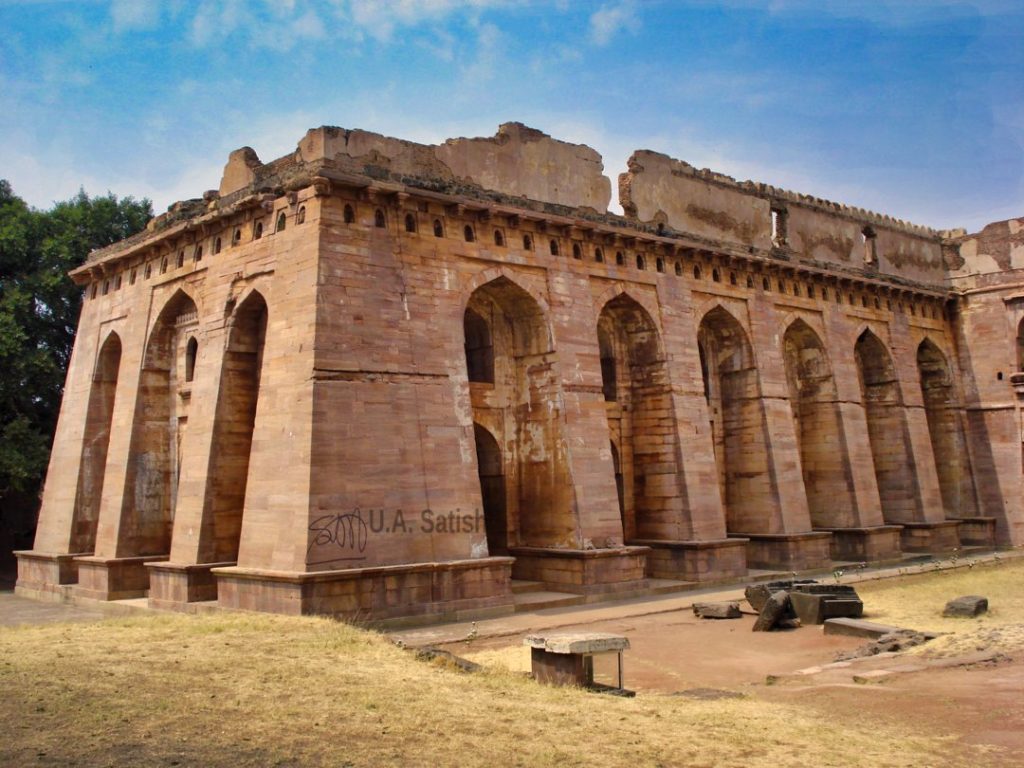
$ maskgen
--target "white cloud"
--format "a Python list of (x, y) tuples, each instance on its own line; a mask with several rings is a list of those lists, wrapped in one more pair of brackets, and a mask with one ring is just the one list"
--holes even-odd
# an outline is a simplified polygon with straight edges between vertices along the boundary
[(634, 33), (640, 29), (640, 21), (636, 13), (636, 8), (633, 2), (628, 1), (617, 4), (605, 4), (590, 16), (590, 39), (595, 45), (602, 46), (607, 45), (618, 31), (624, 30)]
[(111, 16), (115, 33), (121, 33), (136, 30), (150, 30), (157, 26), (160, 16), (160, 3), (153, 0), (113, 0), (111, 7)]

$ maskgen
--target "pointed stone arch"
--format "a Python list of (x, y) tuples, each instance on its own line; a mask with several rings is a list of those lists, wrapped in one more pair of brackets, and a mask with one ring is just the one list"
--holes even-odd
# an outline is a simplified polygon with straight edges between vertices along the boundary
[(837, 390), (830, 358), (821, 337), (803, 318), (796, 318), (787, 327), (782, 338), (783, 352), (789, 396), (794, 419), (804, 485), (813, 527), (826, 529), (851, 527), (857, 524), (857, 518), (842, 437), (842, 423), (837, 400)]
[(180, 289), (166, 302), (151, 329), (144, 353), (134, 416), (117, 552), (118, 557), (169, 554), (176, 499), (181, 445), (187, 423), (190, 394), (184, 371), (187, 339), (198, 329), (197, 306), (188, 294)]
[(213, 428), (213, 443), (215, 448), (211, 453), (204, 501), (203, 524), (200, 536), (198, 561), (202, 563), (221, 563), (237, 561), (248, 481), (251, 451), (261, 384), (268, 317), (267, 301), (259, 291), (253, 290), (238, 304), (231, 315), (227, 341), (223, 356), (220, 382)]
[(672, 539), (678, 535), (678, 519), (682, 504), (679, 486), (679, 449), (675, 415), (672, 405), (670, 376), (661, 336), (649, 311), (627, 292), (619, 291), (603, 305), (598, 317), (597, 326), (606, 414), (613, 447), (613, 458), (618, 460), (617, 484), (620, 491), (620, 506), (626, 539)]
[(872, 330), (865, 328), (858, 337), (855, 346), (855, 355), (874, 468), (883, 515), (886, 523), (907, 523), (921, 521), (922, 515), (916, 470), (909, 447), (909, 435), (901, 392), (893, 359), (887, 347)]
[(463, 309), (463, 318), (468, 311), (485, 321), (493, 353), (493, 383), (471, 383), (469, 388), (474, 421), (490, 428), (504, 458), (509, 546), (577, 546), (574, 495), (563, 436), (562, 400), (552, 339), (544, 304), (502, 270), (485, 272), (494, 275), (474, 289)]
[(766, 519), (763, 501), (774, 494), (772, 475), (765, 450), (752, 450), (751, 446), (765, 446), (764, 423), (759, 379), (749, 336), (737, 318), (719, 303), (705, 313), (699, 324), (697, 338), (718, 472), (720, 493), (726, 513), (727, 531), (731, 533), (771, 532), (772, 521)]
[(122, 354), (122, 345), (120, 336), (112, 330), (101, 345), (94, 368), (90, 389), (72, 521), (70, 552), (92, 553), (95, 549), (97, 529), (116, 392)]
[(958, 402), (953, 374), (946, 356), (935, 342), (926, 336), (918, 345), (916, 357), (922, 395), (946, 519), (956, 519), (976, 516), (978, 512), (976, 492), (971, 464), (967, 449), (961, 409)]

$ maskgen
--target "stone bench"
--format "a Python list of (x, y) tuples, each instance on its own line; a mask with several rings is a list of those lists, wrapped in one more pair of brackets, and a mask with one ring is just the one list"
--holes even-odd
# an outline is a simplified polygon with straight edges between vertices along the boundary
[[(628, 638), (612, 634), (575, 632), (544, 635), (532, 635), (524, 638), (524, 645), (531, 647), (531, 662), (533, 678), (540, 682), (555, 685), (574, 686), (626, 695), (634, 695), (623, 687), (623, 651), (630, 647)], [(595, 682), (593, 660), (594, 655), (616, 653), (617, 667), (617, 684), (610, 686)]]

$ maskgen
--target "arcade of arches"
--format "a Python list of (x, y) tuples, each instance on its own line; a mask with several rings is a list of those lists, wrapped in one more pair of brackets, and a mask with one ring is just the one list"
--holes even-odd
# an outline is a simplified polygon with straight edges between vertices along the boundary
[(515, 611), (515, 593), (528, 587), (600, 598), (744, 578), (752, 568), (787, 573), (847, 562), (895, 561), (909, 553), (1024, 545), (1024, 289), (1005, 268), (1024, 222), (1002, 222), (977, 235), (952, 235), (761, 185), (742, 184), (645, 150), (636, 152), (619, 188), (625, 216), (606, 212), (611, 189), (596, 152), (511, 123), (495, 137), (424, 146), (356, 131), (316, 128), (286, 157), (263, 165), (249, 148), (231, 154), (219, 192), (175, 207), (137, 237), (95, 253), (72, 275), (86, 290), (33, 551), (19, 552), (19, 592), (39, 597), (136, 598), (167, 609), (212, 600), (224, 608), (430, 621)]

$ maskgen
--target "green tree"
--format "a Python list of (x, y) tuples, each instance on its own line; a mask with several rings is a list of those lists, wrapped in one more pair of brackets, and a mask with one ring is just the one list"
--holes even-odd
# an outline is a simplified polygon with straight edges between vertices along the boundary
[(113, 196), (89, 197), (84, 191), (44, 212), (33, 209), (15, 195), (8, 181), (0, 180), (0, 518), (10, 518), (12, 499), (36, 499), (46, 468), (83, 293), (69, 278), (67, 272), (82, 264), (91, 250), (112, 244), (141, 230), (152, 215), (151, 202)]

